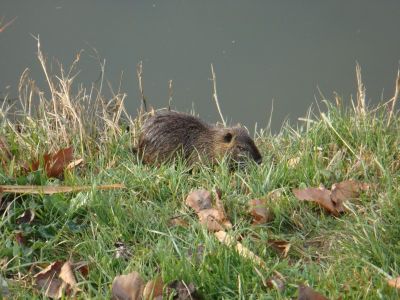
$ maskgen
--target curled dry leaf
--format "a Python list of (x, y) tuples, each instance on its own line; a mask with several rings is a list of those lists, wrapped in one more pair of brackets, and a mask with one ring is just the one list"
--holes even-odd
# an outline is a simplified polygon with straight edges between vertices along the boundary
[(220, 191), (217, 190), (216, 195), (216, 203), (215, 208), (212, 207), (211, 198), (211, 193), (203, 189), (193, 191), (189, 194), (186, 200), (187, 205), (195, 210), (199, 218), (201, 224), (206, 226), (208, 230), (213, 231), (218, 231), (232, 228), (232, 225), (226, 216), (221, 198)]
[(361, 191), (369, 190), (369, 185), (352, 180), (348, 180), (332, 185), (331, 191), (325, 188), (317, 188), (295, 189), (292, 190), (296, 197), (300, 200), (305, 200), (315, 202), (324, 208), (333, 215), (338, 216), (346, 210), (346, 209), (343, 203), (351, 199), (358, 198)]
[(330, 197), (331, 193), (330, 191), (324, 188), (307, 188), (305, 189), (293, 189), (293, 192), (296, 197), (300, 200), (312, 201), (315, 202), (327, 210), (331, 213), (336, 216), (340, 215), (339, 214), (334, 205)]
[(77, 283), (72, 268), (72, 264), (68, 261), (66, 262), (65, 262), (61, 268), (61, 270), (59, 276), (68, 286), (68, 288), (70, 288), (75, 292), (79, 291), (79, 289), (77, 287)]
[(113, 299), (122, 300), (137, 300), (142, 299), (143, 292), (144, 286), (144, 282), (140, 276), (138, 272), (134, 272), (124, 275), (116, 276), (113, 281), (112, 286), (112, 293)]
[(50, 298), (57, 299), (61, 298), (63, 294), (70, 295), (72, 291), (75, 293), (80, 291), (77, 287), (77, 283), (74, 275), (72, 270), (72, 266), (69, 261), (65, 262), (60, 261), (56, 261), (50, 265), (42, 271), (34, 275), (35, 282), (37, 287), (43, 291), (45, 296)]
[(319, 293), (315, 291), (311, 288), (307, 286), (301, 284), (300, 286), (299, 284), (298, 291), (299, 295), (298, 296), (298, 300), (329, 300), (329, 299)]
[(359, 197), (361, 191), (366, 191), (369, 189), (369, 185), (359, 182), (352, 180), (348, 180), (335, 184), (333, 184), (331, 190), (331, 199), (335, 206), (338, 212), (344, 212), (346, 208), (342, 205), (345, 201)]
[(32, 209), (28, 209), (16, 219), (16, 223), (19, 224), (31, 224), (35, 217), (35, 213)]
[(199, 220), (201, 224), (206, 226), (208, 230), (213, 231), (218, 231), (232, 228), (232, 224), (226, 219), (225, 214), (221, 211), (214, 208), (210, 208), (212, 209), (205, 209), (198, 212), (198, 214)]
[(143, 299), (146, 300), (154, 299), (154, 300), (158, 299), (162, 300), (163, 291), (163, 287), (164, 285), (162, 280), (159, 276), (155, 278), (155, 279), (148, 282), (146, 284), (143, 291)]
[(270, 239), (267, 243), (283, 257), (287, 257), (287, 255), (291, 246), (287, 241), (280, 240), (276, 240)]
[(42, 290), (45, 296), (51, 298), (56, 299), (60, 299), (66, 286), (66, 283), (61, 279), (58, 276), (64, 263), (61, 261), (56, 261), (40, 272), (34, 275), (35, 282), (37, 287)]
[(81, 164), (82, 164), (83, 160), (81, 157), (80, 159), (78, 159), (69, 163), (65, 168), (66, 170), (70, 170)]
[(193, 300), (202, 299), (198, 296), (195, 285), (192, 283), (186, 284), (184, 281), (176, 280), (168, 284), (168, 294), (174, 293), (173, 299), (180, 300)]
[[(68, 165), (73, 159), (73, 146), (66, 148), (62, 149), (57, 152), (53, 154), (47, 153), (43, 155), (44, 168), (48, 177), (54, 177), (58, 178), (62, 176), (64, 171)], [(38, 170), (40, 162), (40, 160), (37, 160), (31, 164), (31, 170), (34, 171)]]
[(84, 261), (80, 261), (73, 264), (73, 268), (75, 272), (79, 272), (84, 278), (87, 278), (89, 274), (89, 267), (88, 262)]
[(202, 210), (211, 208), (212, 207), (211, 198), (211, 193), (208, 191), (204, 189), (200, 189), (193, 191), (187, 196), (186, 201), (186, 205), (190, 207), (195, 210), (196, 214), (197, 213)]
[(266, 202), (265, 200), (257, 199), (253, 199), (249, 201), (250, 213), (252, 215), (253, 219), (253, 224), (264, 224), (269, 222), (273, 220), (273, 216), (269, 209), (266, 206)]
[(398, 278), (391, 279), (387, 281), (389, 285), (390, 286), (397, 289), (400, 289), (400, 277), (396, 277)]

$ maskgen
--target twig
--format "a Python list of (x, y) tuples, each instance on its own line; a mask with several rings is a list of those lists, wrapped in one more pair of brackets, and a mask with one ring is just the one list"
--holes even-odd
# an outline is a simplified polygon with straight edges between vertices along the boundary
[(38, 52), (37, 55), (41, 65), (47, 81), (51, 93), (54, 111), (55, 115), (58, 115), (57, 108), (56, 95), (55, 90), (53, 85), (53, 81), (50, 78), (47, 71), (46, 64), (46, 60), (41, 50), (40, 38), (39, 35), (36, 37), (32, 35), (32, 37), (36, 39), (37, 43), (37, 48)]
[(0, 191), (3, 193), (7, 193), (30, 194), (43, 194), (50, 195), (59, 193), (63, 193), (80, 192), (89, 191), (93, 189), (100, 190), (105, 190), (124, 189), (126, 185), (122, 184), (109, 184), (111, 185), (87, 186), (52, 186), (22, 185), (0, 185)]
[(388, 105), (389, 115), (387, 126), (390, 124), (393, 113), (397, 99), (398, 99), (400, 87), (400, 70), (398, 69), (396, 80), (395, 92), (393, 98), (388, 101)]
[(171, 109), (171, 105), (173, 97), (173, 81), (171, 80), (169, 80), (169, 96), (168, 107), (168, 111), (172, 110)]
[(147, 113), (147, 102), (145, 97), (144, 94), (142, 79), (143, 71), (142, 61), (141, 60), (137, 66), (137, 73), (139, 88), (140, 93), (141, 97), (142, 107), (141, 105), (141, 110), (142, 112), (144, 108), (145, 113), (146, 111)]
[(1, 21), (0, 24), (0, 33), (4, 32), (6, 28), (10, 26), (17, 18), (17, 16), (15, 17), (11, 20), (2, 26), (1, 26)]
[(250, 250), (242, 245), (241, 243), (236, 241), (236, 239), (226, 232), (224, 231), (219, 231), (214, 233), (214, 234), (220, 242), (228, 246), (229, 247), (234, 247), (239, 254), (240, 255), (252, 261), (263, 268), (264, 270), (268, 270), (268, 269), (264, 261)]
[(220, 108), (217, 94), (216, 83), (216, 78), (213, 66), (213, 64), (211, 64), (211, 68), (212, 78), (211, 80), (213, 81), (213, 97), (215, 102), (220, 116), (222, 121), (223, 125), (226, 126), (226, 123), (224, 119)]

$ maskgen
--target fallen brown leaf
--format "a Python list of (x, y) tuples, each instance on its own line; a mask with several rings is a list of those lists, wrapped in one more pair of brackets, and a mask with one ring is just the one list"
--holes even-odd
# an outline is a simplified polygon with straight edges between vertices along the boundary
[(121, 275), (114, 278), (112, 285), (112, 293), (113, 299), (124, 300), (137, 300), (142, 299), (143, 292), (144, 286), (144, 282), (140, 276), (138, 272), (133, 272), (126, 275)]
[[(93, 186), (45, 186), (23, 185), (0, 185), (0, 190), (4, 193), (30, 194), (45, 194), (50, 195), (60, 193), (80, 192), (85, 191), (89, 191), (93, 189)], [(125, 184), (113, 184), (109, 185), (104, 185), (96, 186), (96, 190), (106, 190), (121, 189), (125, 188)]]
[(83, 277), (83, 278), (87, 278), (89, 274), (89, 267), (88, 262), (84, 261), (80, 261), (73, 264), (73, 268), (75, 272), (79, 272)]
[(77, 283), (72, 269), (72, 265), (69, 261), (65, 262), (61, 261), (56, 261), (40, 272), (34, 275), (35, 282), (37, 287), (42, 290), (45, 296), (51, 298), (57, 299), (61, 298), (64, 294), (68, 296), (73, 292), (74, 294), (81, 290), (77, 287)]
[(324, 188), (308, 188), (304, 189), (294, 189), (292, 190), (295, 195), (299, 200), (303, 200), (315, 202), (327, 210), (331, 213), (336, 216), (340, 215), (339, 214), (331, 200), (331, 192), (328, 190)]
[(230, 222), (227, 218), (225, 212), (221, 198), (221, 192), (217, 189), (215, 198), (216, 200), (215, 207), (212, 207), (211, 198), (211, 193), (203, 189), (193, 191), (189, 194), (186, 200), (187, 205), (195, 210), (199, 218), (200, 223), (206, 226), (208, 230), (213, 231), (220, 231), (226, 229), (232, 228), (232, 224)]
[(390, 286), (397, 289), (400, 289), (400, 277), (398, 277), (393, 279), (387, 280), (387, 281), (389, 285)]
[[(44, 170), (45, 170), (48, 177), (54, 177), (58, 178), (62, 176), (65, 169), (72, 160), (73, 158), (73, 146), (66, 148), (62, 149), (57, 152), (53, 154), (47, 153), (43, 155)], [(40, 164), (40, 160), (38, 159), (31, 164), (31, 171), (35, 171), (38, 170)]]
[(155, 300), (157, 299), (162, 300), (163, 292), (163, 287), (164, 285), (162, 280), (161, 277), (156, 277), (155, 279), (148, 282), (146, 284), (143, 291), (143, 299), (146, 300), (154, 299)]
[(232, 224), (227, 220), (223, 212), (214, 208), (210, 208), (212, 209), (205, 209), (198, 212), (198, 214), (199, 220), (202, 225), (206, 226), (208, 230), (213, 231), (219, 231), (232, 228)]
[(324, 208), (333, 215), (338, 216), (342, 213), (346, 211), (344, 204), (344, 202), (349, 200), (354, 199), (359, 197), (361, 191), (365, 191), (369, 189), (369, 185), (367, 184), (352, 180), (348, 180), (339, 183), (333, 184), (331, 190), (324, 188), (317, 188), (295, 189), (292, 190), (296, 197), (300, 200), (305, 200), (315, 202)]
[(63, 294), (64, 288), (65, 290), (67, 284), (61, 279), (58, 276), (64, 263), (63, 261), (56, 261), (50, 265), (42, 271), (34, 275), (35, 282), (37, 287), (42, 290), (45, 296), (50, 298), (57, 299), (61, 298)]
[(333, 184), (331, 190), (331, 199), (334, 204), (336, 209), (339, 213), (345, 211), (345, 207), (342, 205), (345, 201), (359, 197), (361, 191), (365, 191), (369, 189), (369, 187), (367, 184), (358, 182), (353, 180), (348, 180), (339, 183)]
[(195, 210), (196, 214), (197, 213), (201, 210), (208, 209), (212, 207), (211, 198), (211, 193), (208, 191), (204, 189), (201, 189), (193, 191), (187, 196), (186, 201), (186, 205), (190, 207)]
[(266, 202), (265, 200), (257, 199), (253, 199), (248, 202), (250, 209), (249, 208), (250, 213), (253, 217), (253, 224), (264, 224), (269, 222), (273, 220), (273, 217), (270, 211), (266, 206)]
[(267, 243), (283, 257), (287, 257), (287, 255), (291, 246), (291, 244), (286, 241), (281, 240), (277, 240), (269, 239)]
[(301, 284), (300, 286), (299, 284), (298, 291), (299, 295), (298, 296), (298, 300), (329, 300), (329, 299), (319, 293), (315, 291), (311, 288), (307, 286)]
[(59, 276), (60, 280), (61, 279), (75, 292), (79, 291), (78, 287), (77, 289), (77, 284), (72, 268), (72, 264), (68, 261), (66, 262), (65, 262), (61, 268)]

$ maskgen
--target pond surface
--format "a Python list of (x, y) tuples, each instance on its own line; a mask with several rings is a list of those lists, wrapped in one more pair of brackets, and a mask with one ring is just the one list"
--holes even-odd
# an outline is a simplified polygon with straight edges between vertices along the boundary
[(223, 113), (230, 123), (242, 123), (253, 129), (256, 123), (263, 128), (268, 122), (273, 102), (272, 128), (277, 131), (286, 117), (295, 123), (298, 117), (304, 116), (312, 102), (323, 106), (319, 90), (331, 100), (334, 90), (350, 104), (350, 96), (355, 94), (355, 66), (357, 61), (362, 67), (368, 102), (373, 103), (393, 96), (394, 80), (400, 57), (399, 19), (400, 1), (379, 1), (367, 0), (345, 1), (195, 1), (173, 0), (168, 1), (86, 0), (41, 0), (31, 1), (0, 0), (0, 15), (4, 24), (16, 17), (15, 21), (0, 34), (0, 94), (15, 98), (19, 77), (26, 67), (30, 68), (32, 76), (40, 86), (45, 87), (44, 78), (36, 58), (36, 41), (32, 36), (40, 36), (42, 48), (56, 70), (55, 59), (68, 66), (79, 50), (84, 49), (79, 67), (81, 71), (76, 81), (89, 85), (98, 79), (100, 69), (94, 48), (106, 63), (106, 78), (116, 90), (119, 86), (127, 94), (126, 105), (133, 115), (140, 104), (136, 76), (136, 64), (143, 60), (145, 93), (151, 105), (157, 108), (168, 105), (168, 81), (173, 80), (173, 108), (189, 112), (192, 108), (209, 122), (217, 122), (219, 118), (212, 96), (210, 63), (214, 64), (217, 80), (218, 95)]

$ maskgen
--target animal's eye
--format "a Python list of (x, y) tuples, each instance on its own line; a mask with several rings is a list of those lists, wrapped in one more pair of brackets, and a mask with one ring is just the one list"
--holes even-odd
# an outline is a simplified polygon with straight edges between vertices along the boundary
[(228, 143), (231, 142), (232, 138), (232, 134), (228, 132), (228, 133), (225, 134), (223, 138), (224, 138), (224, 142)]
[(238, 145), (237, 147), (239, 151), (246, 151), (246, 148), (244, 146)]

